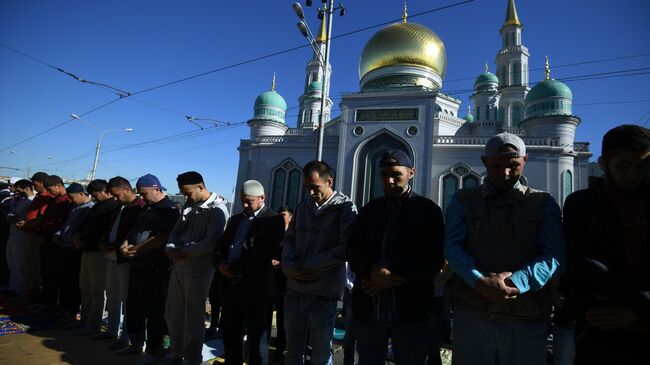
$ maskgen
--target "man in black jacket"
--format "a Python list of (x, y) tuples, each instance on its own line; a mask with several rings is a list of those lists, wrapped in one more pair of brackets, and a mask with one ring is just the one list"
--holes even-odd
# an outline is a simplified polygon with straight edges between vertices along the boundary
[(243, 361), (243, 337), (246, 332), (250, 348), (249, 365), (268, 364), (267, 312), (273, 292), (273, 275), (272, 258), (284, 238), (284, 218), (264, 205), (265, 196), (262, 184), (254, 180), (249, 180), (243, 183), (241, 190), (241, 198), (243, 212), (232, 217), (226, 227), (215, 248), (215, 266), (224, 277), (222, 283), (221, 292), (223, 300), (222, 318), (223, 324), (223, 337), (226, 365), (241, 365)]
[(108, 184), (106, 180), (96, 179), (91, 182), (87, 188), (88, 193), (92, 196), (96, 203), (92, 208), (79, 228), (73, 239), (75, 246), (83, 251), (81, 262), (79, 281), (81, 292), (81, 323), (86, 327), (78, 334), (98, 334), (101, 328), (104, 305), (104, 292), (106, 288), (106, 264), (103, 253), (99, 247), (111, 226), (111, 217), (120, 208), (120, 204), (108, 191)]
[(650, 342), (650, 130), (637, 125), (622, 125), (607, 132), (603, 138), (602, 153), (599, 162), (605, 173), (606, 178), (597, 180), (590, 188), (572, 193), (566, 200), (564, 207), (564, 223), (567, 240), (568, 262), (567, 274), (563, 278), (563, 289), (566, 299), (560, 315), (567, 322), (577, 319), (576, 336), (576, 364), (618, 364), (637, 363), (647, 356), (647, 347)]
[(415, 171), (408, 155), (400, 150), (385, 152), (380, 161), (380, 176), (385, 196), (372, 200), (362, 208), (355, 223), (346, 249), (350, 266), (356, 277), (353, 292), (353, 313), (355, 320), (360, 364), (384, 364), (388, 338), (391, 338), (396, 364), (423, 364), (432, 341), (431, 317), (434, 297), (434, 277), (441, 269), (443, 262), (443, 244), (444, 228), (441, 210), (434, 202), (413, 192), (408, 182), (413, 178)]

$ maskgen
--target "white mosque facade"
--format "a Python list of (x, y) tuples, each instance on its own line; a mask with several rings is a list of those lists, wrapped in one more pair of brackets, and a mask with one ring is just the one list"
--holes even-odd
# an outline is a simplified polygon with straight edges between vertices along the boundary
[[(513, 0), (508, 0), (505, 21), (500, 31), (503, 44), (496, 57), (496, 76), (487, 70), (475, 79), (471, 110), (464, 118), (460, 118), (461, 101), (444, 93), (442, 89), (446, 66), (444, 43), (427, 27), (407, 21), (405, 12), (403, 22), (387, 26), (372, 36), (363, 49), (359, 66), (360, 88), (358, 92), (343, 94), (339, 105), (340, 115), (330, 119), (332, 102), (329, 96), (330, 65), (324, 78), (317, 53), (308, 64), (303, 95), (299, 98), (300, 106), (296, 128), (289, 128), (285, 122), (286, 102), (274, 89), (263, 93), (255, 100), (254, 117), (248, 121), (251, 138), (240, 141), (237, 186), (249, 179), (259, 180), (266, 188), (267, 203), (274, 209), (286, 205), (293, 208), (304, 197), (300, 169), (316, 156), (322, 82), (326, 83), (324, 110), (325, 130), (323, 158), (336, 172), (335, 188), (347, 195), (359, 206), (383, 194), (378, 178), (378, 159), (387, 149), (402, 149), (412, 157), (416, 170), (412, 185), (415, 192), (430, 198), (443, 208), (456, 190), (480, 184), (486, 173), (480, 158), (485, 143), (492, 135), (505, 131), (520, 135), (526, 143), (529, 156), (522, 181), (529, 186), (550, 192), (561, 205), (568, 194), (587, 187), (590, 151), (586, 142), (575, 142), (575, 132), (581, 118), (572, 113), (572, 92), (566, 85), (550, 78), (547, 61), (546, 78), (530, 89), (528, 75), (529, 52), (522, 42), (522, 29)], [(322, 24), (314, 46), (324, 49), (325, 37)]]

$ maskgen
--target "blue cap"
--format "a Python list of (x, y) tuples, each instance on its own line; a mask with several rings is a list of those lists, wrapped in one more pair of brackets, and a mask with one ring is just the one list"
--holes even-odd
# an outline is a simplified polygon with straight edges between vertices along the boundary
[(154, 187), (158, 188), (162, 191), (166, 191), (167, 189), (163, 186), (161, 184), (158, 178), (154, 175), (150, 174), (146, 174), (138, 179), (137, 184), (136, 182), (136, 187)]
[(413, 168), (412, 162), (408, 154), (401, 150), (391, 150), (393, 151), (388, 151), (381, 157), (380, 162), (380, 167), (403, 166), (409, 168)]

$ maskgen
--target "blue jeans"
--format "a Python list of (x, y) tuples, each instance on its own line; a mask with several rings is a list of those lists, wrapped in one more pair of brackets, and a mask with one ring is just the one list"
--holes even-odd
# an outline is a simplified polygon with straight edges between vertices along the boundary
[(396, 365), (424, 364), (433, 339), (432, 322), (428, 320), (420, 323), (401, 325), (395, 321), (381, 321), (374, 319), (364, 321), (355, 320), (355, 327), (357, 338), (357, 347), (359, 358), (359, 365), (381, 365), (385, 364), (385, 360), (388, 342), (389, 337), (392, 341), (392, 347)]
[(314, 365), (332, 365), (332, 355), (331, 348), (337, 308), (337, 298), (326, 298), (310, 294), (299, 293), (288, 288), (285, 297), (285, 318), (286, 344), (287, 353), (285, 357), (285, 365), (304, 365), (304, 352), (308, 336), (312, 351), (310, 362)]
[(549, 331), (549, 320), (530, 322), (510, 322), (481, 319), (477, 313), (456, 308), (454, 312), (452, 334), (453, 346), (452, 365), (463, 365), (467, 364), (476, 365), (484, 364), (489, 365), (497, 364), (502, 365), (516, 364), (535, 365), (547, 365), (547, 339)]

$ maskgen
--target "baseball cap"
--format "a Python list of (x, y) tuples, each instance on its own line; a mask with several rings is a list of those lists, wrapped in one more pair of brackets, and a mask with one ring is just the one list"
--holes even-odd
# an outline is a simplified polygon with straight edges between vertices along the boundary
[(385, 152), (382, 156), (380, 160), (380, 167), (405, 166), (403, 167), (413, 168), (412, 162), (408, 154), (401, 150), (393, 150)]
[(136, 184), (136, 188), (143, 187), (156, 187), (160, 189), (162, 191), (166, 191), (167, 189), (163, 186), (161, 184), (158, 178), (154, 175), (150, 174), (146, 174), (139, 178)]
[[(524, 142), (518, 135), (505, 132), (492, 136), (485, 145), (484, 157), (517, 157), (517, 158), (526, 156), (526, 147)], [(499, 152), (499, 149), (506, 145), (512, 146), (517, 152), (515, 153)]]
[(260, 196), (264, 195), (264, 188), (262, 184), (258, 181), (256, 180), (247, 180), (249, 181), (245, 181), (242, 185), (242, 189), (241, 190), (243, 195), (250, 196)]

